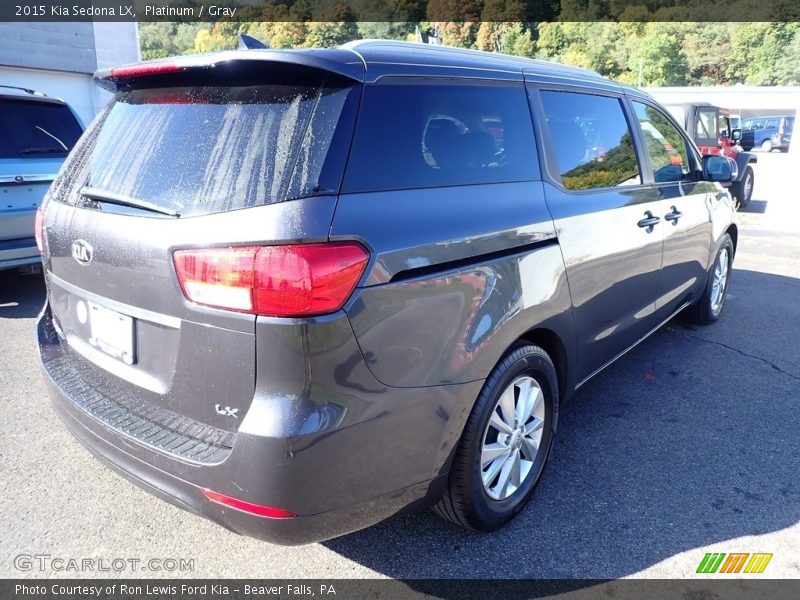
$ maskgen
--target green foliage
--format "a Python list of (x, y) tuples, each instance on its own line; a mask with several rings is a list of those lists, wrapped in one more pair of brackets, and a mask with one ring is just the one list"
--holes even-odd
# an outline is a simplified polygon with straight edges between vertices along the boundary
[(236, 48), (237, 44), (237, 37), (244, 25), (236, 22), (217, 22), (209, 29), (203, 29), (197, 32), (194, 42), (194, 51), (199, 53), (210, 52), (214, 52)]
[(559, 57), (567, 47), (569, 43), (565, 32), (563, 23), (556, 22), (554, 23), (540, 23), (538, 29), (538, 39), (539, 57), (546, 59), (555, 59)]
[(409, 34), (413, 34), (418, 23), (412, 22), (357, 22), (358, 33), (358, 37), (364, 39), (382, 39), (405, 40), (408, 38)]
[(193, 51), (195, 39), (199, 31), (212, 28), (209, 23), (196, 23), (142, 22), (139, 26), (140, 43), (142, 58), (146, 60), (161, 58), (189, 53)]
[[(277, 48), (332, 47), (355, 39), (370, 38), (413, 40), (416, 27), (428, 32), (438, 25), (445, 45), (546, 59), (593, 69), (605, 76), (634, 85), (653, 86), (676, 85), (800, 85), (800, 23), (645, 22), (635, 21), (610, 22), (597, 21), (536, 23), (524, 21), (526, 3), (519, 0), (431, 0), (426, 4), (418, 0), (363, 0), (363, 4), (305, 0), (292, 3), (268, 3), (248, 8), (247, 22), (223, 23), (139, 23), (142, 57), (150, 59), (196, 52), (210, 52), (236, 47), (238, 33), (247, 33)], [(611, 7), (627, 19), (671, 18), (685, 14), (692, 16), (717, 10), (711, 6), (656, 8), (646, 0), (630, 6), (626, 0), (561, 0), (562, 11), (598, 16)], [(409, 15), (409, 22), (384, 22), (371, 18), (358, 22), (358, 17), (386, 14), (399, 10)], [(464, 20), (444, 23), (435, 16), (460, 14)], [(760, 0), (747, 0), (756, 11)], [(519, 16), (519, 21), (508, 22), (508, 15)]]
[(689, 79), (693, 84), (706, 85), (719, 85), (727, 83), (727, 74), (730, 69), (730, 62), (732, 53), (731, 40), (731, 25), (727, 23), (686, 23), (685, 27), (683, 47), (689, 67)]
[(307, 24), (307, 33), (306, 38), (303, 44), (304, 47), (335, 47), (352, 40), (359, 39), (358, 28), (356, 22), (340, 21), (338, 22), (311, 22)]
[(477, 49), (492, 52), (499, 52), (513, 55), (531, 57), (535, 55), (535, 43), (532, 38), (531, 33), (523, 22), (492, 22), (484, 21), (479, 25), (475, 45)]
[(785, 56), (786, 47), (790, 46), (796, 34), (797, 24), (781, 23), (744, 23), (733, 31), (731, 40), (732, 52), (730, 67), (730, 78), (735, 82), (739, 82), (751, 85), (774, 85), (778, 83), (777, 63)]
[(798, 85), (800, 82), (800, 35), (795, 34), (791, 43), (787, 45), (775, 65), (774, 71), (777, 85)]
[(629, 69), (635, 76), (636, 85), (653, 86), (678, 86), (687, 84), (689, 72), (689, 64), (683, 49), (682, 38), (674, 29), (674, 24), (668, 23), (648, 23), (644, 35), (635, 46), (628, 64)]

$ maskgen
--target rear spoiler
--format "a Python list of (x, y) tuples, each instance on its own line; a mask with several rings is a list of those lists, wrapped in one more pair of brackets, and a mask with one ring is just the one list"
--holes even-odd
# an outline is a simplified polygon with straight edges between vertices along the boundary
[(199, 55), (183, 56), (149, 61), (108, 69), (98, 70), (94, 75), (95, 84), (113, 93), (133, 81), (147, 76), (198, 70), (210, 70), (222, 65), (240, 61), (252, 63), (254, 61), (303, 66), (329, 72), (362, 83), (365, 76), (365, 66), (360, 57), (353, 52), (341, 49), (296, 50), (246, 49)]

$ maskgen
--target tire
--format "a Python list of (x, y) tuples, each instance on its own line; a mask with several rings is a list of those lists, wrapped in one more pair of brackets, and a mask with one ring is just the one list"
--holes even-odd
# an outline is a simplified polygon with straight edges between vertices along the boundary
[[(523, 509), (532, 495), (550, 453), (556, 428), (559, 402), (557, 374), (552, 361), (545, 351), (538, 346), (521, 343), (511, 348), (489, 375), (476, 401), (457, 446), (446, 490), (434, 510), (441, 516), (464, 528), (484, 532), (495, 530), (510, 520)], [(532, 389), (533, 396), (541, 399), (526, 404), (533, 407), (529, 417), (509, 435), (497, 426), (498, 421), (515, 420), (506, 418), (500, 404), (501, 398), (509, 399), (508, 389), (512, 395), (516, 419), (521, 415), (520, 407), (525, 389)], [(519, 485), (514, 485), (513, 474), (517, 465)], [(531, 443), (541, 430), (535, 452)], [(508, 483), (506, 488), (501, 484), (504, 474)], [(528, 438), (523, 434), (526, 430), (533, 431)], [(489, 461), (482, 466), (482, 456)], [(540, 397), (536, 391), (535, 384), (539, 387)], [(539, 428), (537, 418), (542, 420)]]
[(773, 144), (771, 140), (769, 139), (765, 139), (761, 144), (761, 150), (765, 152), (771, 152), (773, 149)]
[[(714, 261), (708, 275), (708, 280), (702, 295), (687, 313), (692, 322), (702, 325), (708, 325), (718, 320), (721, 314), (730, 284), (730, 279), (734, 254), (733, 244), (730, 235), (725, 234), (718, 250)], [(719, 289), (718, 267), (722, 267), (721, 262), (724, 255), (728, 255), (724, 269), (725, 274), (722, 283), (721, 297), (715, 292), (715, 288)]]
[(747, 166), (744, 174), (741, 180), (732, 186), (731, 191), (738, 208), (743, 208), (747, 206), (751, 200), (754, 186), (754, 172), (751, 166)]

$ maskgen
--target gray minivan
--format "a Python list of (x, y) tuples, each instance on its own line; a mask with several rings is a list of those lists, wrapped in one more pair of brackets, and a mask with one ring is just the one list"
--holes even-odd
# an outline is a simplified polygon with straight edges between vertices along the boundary
[(325, 50), (243, 50), (134, 65), (97, 73), (97, 82), (117, 95), (82, 138), (49, 191), (41, 222), (48, 301), (38, 324), (39, 348), (55, 409), (75, 436), (102, 460), (144, 489), (238, 532), (283, 544), (305, 543), (345, 534), (407, 510), (430, 506), (457, 524), (483, 532), (497, 528), (523, 509), (540, 477), (556, 432), (559, 404), (598, 372), (683, 310), (700, 323), (715, 322), (724, 306), (737, 238), (734, 207), (724, 187), (735, 177), (735, 163), (721, 156), (702, 157), (674, 120), (646, 94), (580, 69), (495, 54), (397, 42), (365, 41)]

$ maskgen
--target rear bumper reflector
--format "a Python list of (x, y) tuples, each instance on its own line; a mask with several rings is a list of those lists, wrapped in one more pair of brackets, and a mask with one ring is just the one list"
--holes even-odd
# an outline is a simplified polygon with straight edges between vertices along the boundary
[(201, 488), (202, 492), (207, 498), (216, 503), (258, 516), (276, 519), (283, 519), (296, 517), (297, 515), (289, 511), (277, 508), (259, 505), (231, 497), (206, 488)]

